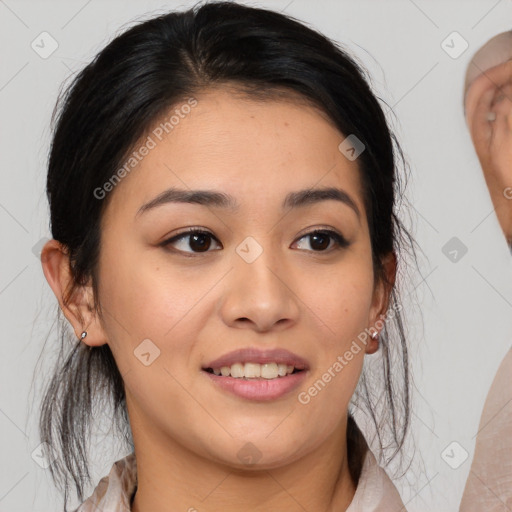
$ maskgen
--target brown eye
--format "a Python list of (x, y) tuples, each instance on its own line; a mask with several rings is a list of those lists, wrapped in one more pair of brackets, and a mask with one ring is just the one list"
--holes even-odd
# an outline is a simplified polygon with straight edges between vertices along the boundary
[[(334, 231), (330, 230), (317, 230), (302, 236), (299, 240), (309, 238), (311, 250), (315, 252), (330, 252), (325, 249), (332, 249), (337, 247), (340, 248), (347, 247), (349, 244), (345, 238), (340, 234)], [(334, 242), (333, 246), (329, 247), (331, 242), (335, 241)]]
[(191, 229), (163, 242), (161, 245), (165, 247), (172, 246), (179, 252), (190, 253), (212, 252), (209, 250), (212, 244), (212, 240), (214, 240), (218, 243), (215, 237), (209, 232), (195, 229)]
[(211, 238), (209, 235), (202, 233), (196, 233), (198, 234), (187, 235), (189, 238), (189, 245), (194, 251), (201, 252), (207, 251), (211, 244)]

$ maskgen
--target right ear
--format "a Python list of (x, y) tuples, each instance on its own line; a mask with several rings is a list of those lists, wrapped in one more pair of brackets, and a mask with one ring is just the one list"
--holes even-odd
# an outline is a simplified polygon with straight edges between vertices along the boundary
[(465, 100), (467, 122), (474, 147), (478, 156), (499, 222), (509, 245), (512, 244), (512, 203), (510, 196), (512, 181), (512, 59), (489, 69), (477, 77), (469, 86)]
[(98, 346), (106, 343), (107, 339), (99, 318), (93, 307), (93, 294), (91, 286), (80, 286), (66, 304), (66, 293), (71, 287), (73, 280), (68, 253), (64, 245), (53, 238), (45, 244), (41, 252), (41, 263), (45, 277), (53, 291), (65, 316), (72, 326), (78, 339), (81, 339), (81, 333), (87, 330), (87, 335), (83, 342), (91, 346)]

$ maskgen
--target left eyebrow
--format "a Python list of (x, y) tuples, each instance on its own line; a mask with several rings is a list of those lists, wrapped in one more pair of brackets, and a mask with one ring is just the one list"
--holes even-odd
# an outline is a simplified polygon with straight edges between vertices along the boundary
[[(234, 197), (219, 191), (205, 190), (186, 190), (174, 188), (170, 188), (143, 205), (138, 210), (135, 217), (139, 216), (145, 212), (163, 204), (172, 203), (185, 203), (203, 205), (203, 206), (229, 209), (234, 213), (238, 211), (240, 206)], [(335, 187), (306, 189), (288, 193), (282, 204), (283, 210), (289, 208), (293, 209), (303, 207), (328, 200), (334, 200), (343, 203), (352, 209), (355, 213), (360, 221), (361, 214), (355, 202), (347, 192), (341, 189)]]

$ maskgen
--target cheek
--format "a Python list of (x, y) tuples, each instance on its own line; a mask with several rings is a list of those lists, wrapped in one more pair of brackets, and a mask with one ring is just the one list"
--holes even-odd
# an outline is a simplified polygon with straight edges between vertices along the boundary
[(134, 335), (162, 337), (197, 304), (203, 292), (201, 282), (190, 283), (179, 271), (173, 271), (170, 265), (162, 265), (162, 260), (157, 261), (147, 252), (139, 250), (135, 246), (127, 249), (112, 251), (105, 245), (100, 266), (101, 300), (125, 329)]
[[(104, 252), (104, 264), (100, 266), (100, 299), (105, 307), (105, 326), (110, 347), (122, 375), (127, 375), (126, 384), (134, 395), (140, 394), (141, 399), (148, 392), (160, 394), (164, 389), (170, 400), (179, 400), (182, 389), (170, 375), (174, 375), (180, 382), (185, 382), (196, 369), (193, 365), (197, 358), (197, 344), (201, 330), (216, 313), (215, 308), (218, 302), (211, 291), (218, 279), (218, 272), (187, 272), (163, 261), (160, 254), (134, 249), (129, 251)], [(150, 366), (144, 367), (136, 356), (150, 351), (150, 361), (157, 354)], [(115, 260), (114, 266), (108, 263)]]
[(178, 342), (179, 332), (185, 327), (190, 326), (190, 322), (181, 321), (189, 318), (204, 291), (184, 280), (182, 276), (174, 274), (170, 275), (168, 270), (160, 267), (142, 254), (138, 254), (135, 250), (112, 250), (106, 245), (103, 249), (99, 270), (100, 299), (104, 312), (104, 323), (111, 348), (120, 367), (133, 364), (133, 352), (144, 340), (149, 339), (157, 346), (163, 356), (172, 349), (174, 356), (180, 356), (177, 352), (188, 349)]
[(319, 415), (326, 403), (336, 403), (341, 409), (348, 404), (359, 379), (365, 354), (365, 347), (358, 337), (368, 328), (369, 314), (372, 302), (373, 288), (373, 274), (368, 262), (361, 258), (359, 263), (344, 267), (320, 280), (315, 279), (316, 286), (310, 283), (308, 295), (308, 305), (313, 305), (319, 325), (324, 325), (326, 335), (319, 340), (319, 367), (316, 369), (312, 388), (304, 390), (310, 398), (321, 394), (323, 398), (311, 402), (314, 409), (318, 408)]
[(373, 291), (373, 275), (371, 269), (364, 262), (351, 265), (340, 266), (332, 271), (323, 275), (319, 272), (304, 283), (305, 288), (303, 293), (307, 298), (307, 309), (314, 311), (320, 325), (325, 327), (325, 331), (339, 348), (367, 327), (369, 312), (371, 307)]

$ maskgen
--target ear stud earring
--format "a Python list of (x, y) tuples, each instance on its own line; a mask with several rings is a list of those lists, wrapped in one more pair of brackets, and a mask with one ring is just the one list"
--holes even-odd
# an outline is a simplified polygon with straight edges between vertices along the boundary
[(81, 335), (80, 339), (82, 340), (87, 336), (87, 332), (85, 331), (84, 330), (81, 334)]
[(373, 340), (377, 340), (378, 336), (378, 334), (379, 333), (375, 332), (371, 334), (371, 337)]

